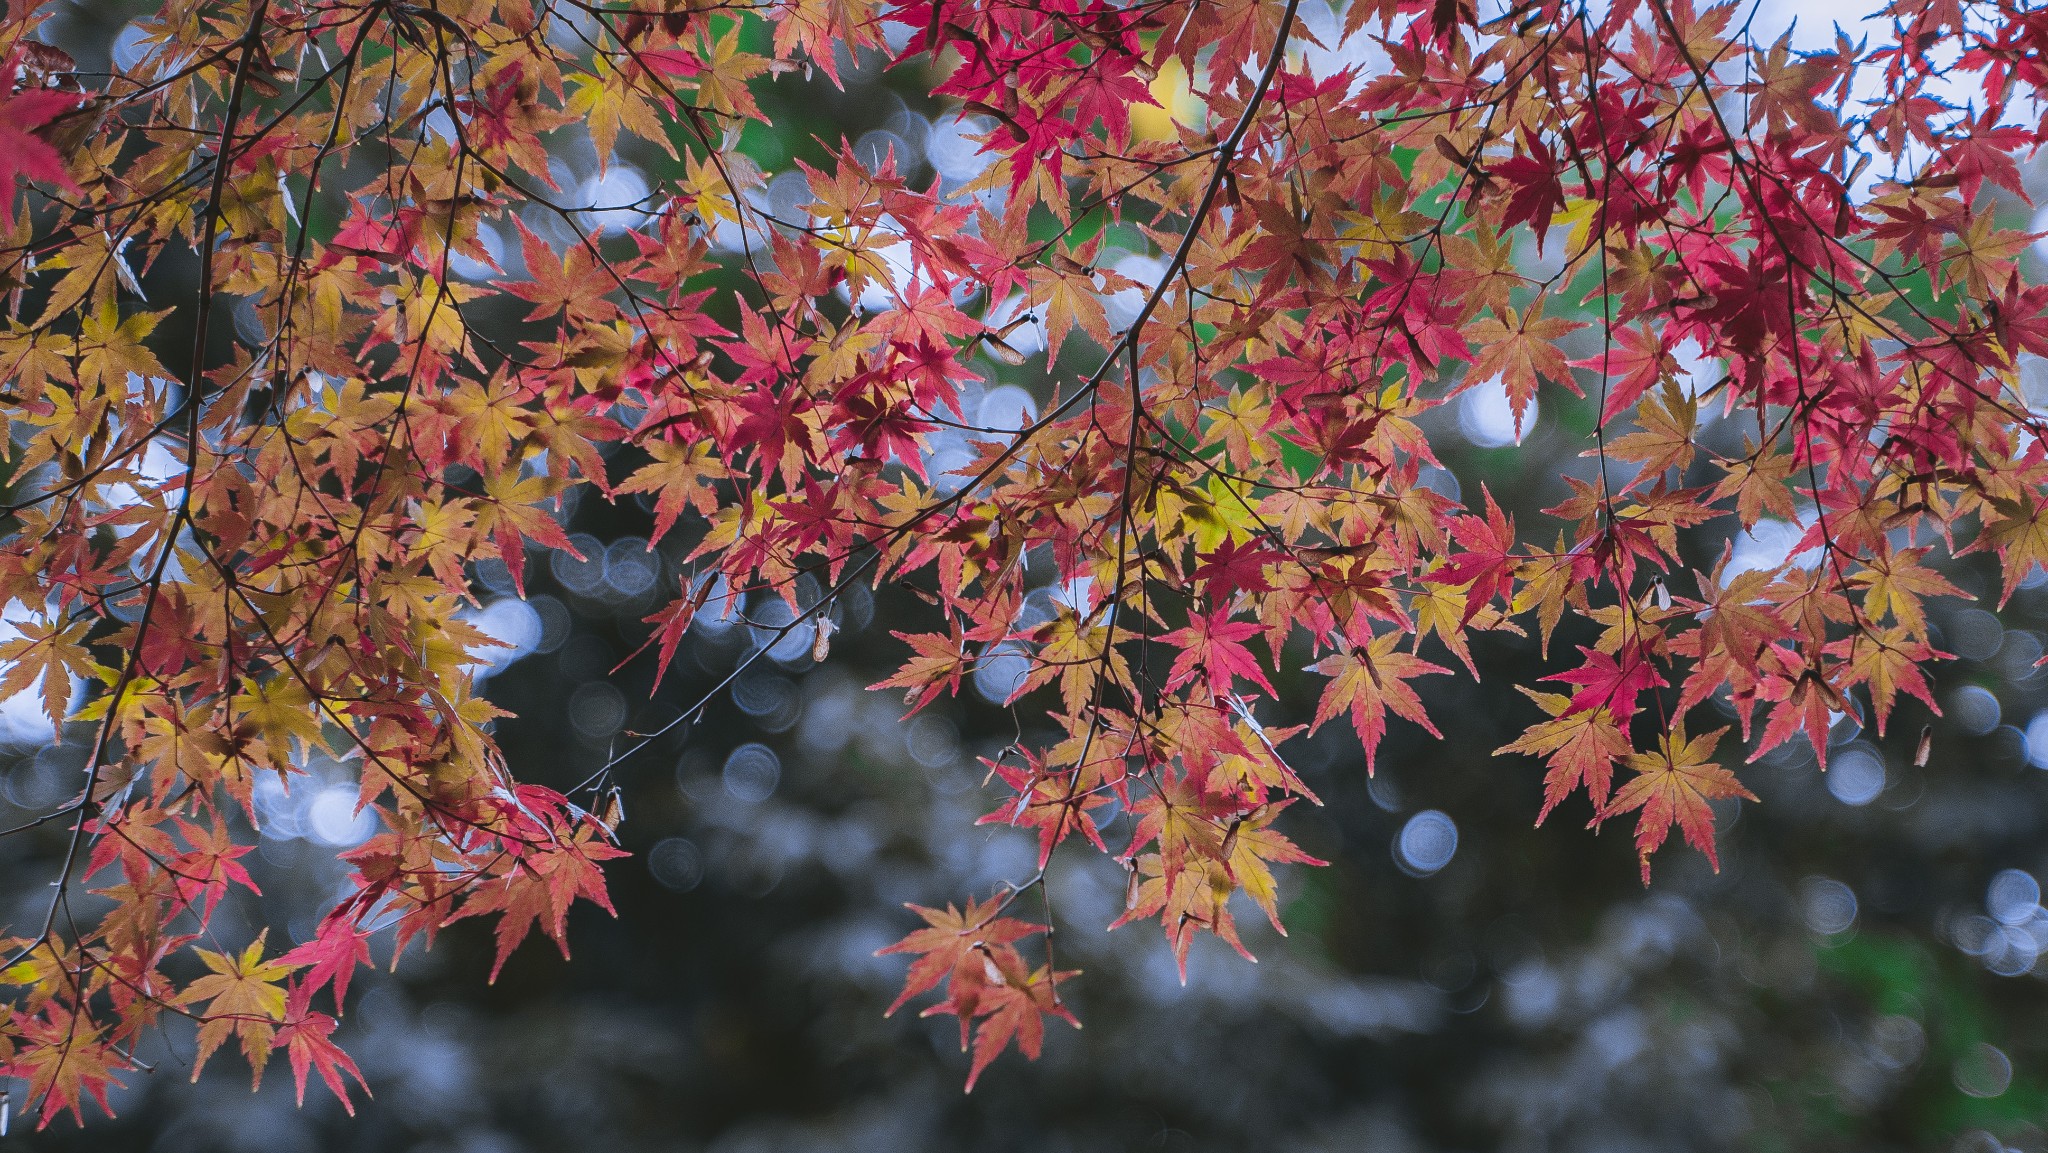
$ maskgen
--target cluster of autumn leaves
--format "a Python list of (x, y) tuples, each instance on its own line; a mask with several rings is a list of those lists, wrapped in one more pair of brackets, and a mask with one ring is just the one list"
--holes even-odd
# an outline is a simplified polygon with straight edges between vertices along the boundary
[[(600, 862), (616, 856), (607, 762), (572, 796), (510, 779), (471, 663), (493, 643), (465, 620), (476, 562), (572, 548), (557, 517), (570, 489), (653, 498), (656, 536), (683, 535), (695, 572), (648, 622), (651, 658), (665, 668), (700, 613), (744, 616), (775, 597), (822, 621), (853, 582), (910, 581), (937, 606), (890, 686), (925, 708), (995, 655), (1029, 657), (1015, 707), (1047, 716), (1059, 735), (988, 765), (1003, 794), (985, 820), (1035, 830), (1039, 871), (987, 900), (924, 911), (903, 999), (937, 991), (979, 1073), (1011, 1042), (1035, 1055), (1066, 977), (1010, 911), (1076, 834), (1129, 869), (1124, 921), (1157, 920), (1181, 963), (1197, 932), (1238, 943), (1230, 906), (1240, 891), (1279, 927), (1274, 864), (1311, 862), (1274, 823), (1311, 791), (1288, 765), (1269, 670), (1304, 653), (1325, 682), (1311, 724), (1346, 721), (1372, 763), (1393, 716), (1434, 731), (1414, 683), (1486, 630), (1564, 634), (1553, 690), (1523, 687), (1546, 715), (1508, 748), (1546, 762), (1543, 814), (1583, 790), (1598, 821), (1633, 814), (1644, 868), (1672, 830), (1712, 856), (1712, 801), (1748, 795), (1692, 712), (1718, 698), (1758, 753), (1862, 712), (1882, 731), (1901, 694), (1929, 699), (1927, 598), (1957, 595), (1934, 565), (1942, 553), (1995, 549), (2011, 588), (2047, 556), (2044, 444), (2016, 384), (2020, 356), (2048, 354), (2048, 297), (2016, 275), (2025, 235), (1999, 226), (1999, 193), (2020, 193), (2014, 153), (2037, 144), (2044, 24), (2012, 4), (1893, 3), (1898, 41), (1813, 55), (1745, 42), (1730, 5), (1527, 2), (1498, 17), (1424, 0), (1353, 0), (1340, 33), (1374, 67), (1311, 68), (1297, 0), (777, 2), (764, 8), (473, 0), (417, 5), (178, 1), (141, 24), (142, 64), (96, 88), (34, 34), (44, 9), (17, 3), (0, 33), (9, 70), (4, 414), (12, 437), (0, 590), (20, 637), (0, 645), (0, 692), (40, 687), (53, 727), (90, 748), (77, 799), (35, 820), (59, 836), (63, 869), (42, 922), (11, 928), (0, 1055), (46, 1120), (103, 1092), (167, 1013), (198, 1022), (197, 1067), (232, 1038), (258, 1072), (276, 1048), (341, 1094), (355, 1067), (331, 1039), (354, 968), (464, 916), (496, 917), (498, 964), (537, 926), (564, 948), (570, 906), (607, 903)], [(839, 83), (842, 50), (917, 71), (984, 130), (985, 173), (958, 188), (832, 147), (797, 220), (772, 217), (742, 142), (760, 90), (815, 67)], [(353, 765), (380, 832), (344, 855), (356, 889), (295, 949), (210, 941), (216, 904), (246, 890), (258, 778), (298, 781), (315, 755)], [(1488, 493), (1463, 509), (1425, 480), (1441, 463), (1419, 419), (1453, 395), (1498, 380), (1519, 426), (1536, 394), (1587, 396), (1593, 458), (1532, 546)], [(596, 232), (550, 163), (554, 143), (585, 132), (603, 166), (628, 148), (661, 177), (625, 236)], [(960, 395), (1013, 361), (1014, 315), (1043, 330), (1051, 397), (1023, 430), (976, 428)], [(1795, 564), (1733, 572), (1717, 541), (1768, 516), (1801, 526)], [(1162, 75), (1189, 77), (1201, 116), (1166, 137), (1131, 129)], [(203, 253), (194, 304), (144, 296), (159, 257)], [(1139, 283), (1105, 266), (1134, 248), (1158, 254), (1159, 278)], [(964, 433), (971, 462), (935, 476), (933, 439)], [(1747, 430), (1740, 456), (1700, 447), (1716, 417)], [(1939, 98), (1954, 83), (1979, 83), (1984, 107), (1966, 115)], [(482, 306), (505, 293), (531, 306), (510, 326)], [(1143, 301), (1120, 328), (1103, 302), (1114, 292)]]

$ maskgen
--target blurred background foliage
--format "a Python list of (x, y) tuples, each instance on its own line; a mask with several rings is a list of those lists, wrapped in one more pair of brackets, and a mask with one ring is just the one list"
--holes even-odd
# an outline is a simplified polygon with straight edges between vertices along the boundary
[[(147, 1057), (158, 1069), (113, 1096), (119, 1119), (7, 1138), (21, 1150), (502, 1153), (526, 1150), (1302, 1150), (2048, 1150), (2048, 919), (2035, 878), (2048, 876), (2048, 583), (2040, 575), (2000, 610), (1989, 568), (1969, 557), (1949, 571), (1978, 601), (1946, 610), (1931, 764), (1911, 767), (1921, 717), (1903, 713), (1884, 740), (1841, 717), (1826, 775), (1793, 745), (1743, 771), (1761, 803), (1726, 809), (1720, 873), (1688, 850), (1659, 857), (1655, 885), (1642, 888), (1625, 830), (1590, 831), (1582, 798), (1534, 829), (1542, 771), (1532, 759), (1492, 756), (1538, 713), (1504, 686), (1545, 672), (1535, 639), (1493, 633), (1474, 648), (1484, 679), (1433, 677), (1419, 686), (1445, 737), (1397, 724), (1372, 779), (1344, 725), (1287, 746), (1323, 807), (1295, 806), (1282, 827), (1330, 867), (1284, 873), (1286, 941), (1253, 916), (1240, 921), (1257, 966), (1200, 940), (1183, 988), (1163, 943), (1142, 925), (1107, 934), (1125, 887), (1115, 864), (1085, 852), (1057, 858), (1049, 890), (1061, 964), (1086, 970), (1071, 990), (1086, 1031), (1057, 1030), (1038, 1064), (1006, 1056), (970, 1097), (953, 1020), (884, 1016), (904, 961), (873, 955), (914, 925), (902, 903), (945, 904), (1031, 874), (1030, 837), (972, 823), (996, 803), (976, 761), (1033, 732), (1033, 700), (1002, 708), (1022, 658), (992, 656), (964, 694), (905, 721), (901, 697), (864, 691), (904, 658), (888, 629), (936, 611), (895, 585), (835, 607), (840, 631), (821, 665), (803, 628), (623, 768), (626, 859), (609, 871), (619, 918), (578, 910), (571, 961), (530, 942), (489, 986), (487, 934), (467, 923), (359, 985), (340, 1034), (376, 1091), (352, 1119), (321, 1092), (297, 1109), (281, 1066), (253, 1093), (231, 1067), (187, 1084), (193, 1039), (171, 1027)], [(641, 619), (689, 578), (678, 540), (649, 551), (650, 509), (585, 499), (562, 512), (587, 560), (530, 555), (524, 602), (499, 564), (477, 570), (478, 619), (511, 646), (486, 672), (489, 697), (517, 714), (499, 736), (518, 776), (562, 788), (580, 782), (613, 750), (682, 716), (766, 639), (743, 623), (699, 622), (657, 692), (647, 656), (613, 670), (646, 639)], [(981, 168), (958, 117), (921, 99), (922, 76), (844, 60), (845, 90), (798, 74), (759, 86), (774, 129), (748, 128), (741, 144), (769, 176), (758, 203), (788, 221), (809, 201), (796, 160), (823, 167), (842, 140), (872, 164), (886, 153), (912, 182), (967, 183)], [(1443, 492), (1475, 496), (1484, 482), (1532, 534), (1585, 461), (1592, 404), (1546, 393), (1518, 445), (1504, 396), (1481, 387), (1428, 414)], [(343, 883), (335, 853), (368, 837), (344, 766), (314, 764), (295, 790), (261, 793), (264, 838), (251, 866), (265, 895), (221, 909), (214, 934), (237, 945), (260, 929), (302, 941)], [(574, 223), (623, 247), (640, 200), (678, 167), (644, 147), (599, 175), (588, 138), (566, 130), (555, 139), (559, 180), (592, 207)], [(0, 704), (7, 748), (0, 822), (45, 809), (74, 787), (80, 745), (41, 746), (31, 712)], [(1075, 365), (1048, 366), (1028, 323), (1013, 335), (1026, 365), (979, 364), (989, 379), (966, 409), (992, 428), (1023, 424)], [(94, 69), (132, 50), (132, 4), (80, 0), (45, 31)], [(40, 909), (62, 832), (0, 840), (6, 922)], [(1799, 530), (1770, 522), (1731, 542), (1722, 523), (1686, 539), (1692, 566), (1768, 567), (1784, 560)], [(1098, 261), (1140, 280), (1159, 255), (1117, 226)], [(1304, 677), (1283, 669), (1284, 714), (1268, 725), (1307, 722), (1315, 699)], [(153, 300), (188, 291), (192, 268), (161, 262), (146, 284)], [(731, 290), (746, 286), (743, 237), (730, 227), (718, 236)], [(514, 330), (521, 307), (484, 302), (475, 323)], [(963, 441), (933, 441), (934, 471), (966, 459)], [(567, 222), (535, 214), (527, 225), (563, 244)], [(1332, 33), (1339, 15), (1312, 0), (1303, 19)], [(493, 248), (514, 273), (518, 247), (500, 223)], [(2033, 365), (2026, 384), (2048, 403), (2048, 371)], [(780, 625), (788, 608), (763, 602), (753, 618)], [(1739, 449), (1740, 420), (1707, 433)], [(1159, 95), (1184, 116), (1169, 74)]]

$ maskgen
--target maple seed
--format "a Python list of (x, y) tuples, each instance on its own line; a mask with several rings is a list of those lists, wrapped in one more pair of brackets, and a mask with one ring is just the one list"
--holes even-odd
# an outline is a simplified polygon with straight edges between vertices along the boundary
[(998, 987), (1006, 986), (1007, 982), (987, 945), (978, 941), (974, 947), (980, 954), (984, 977), (988, 984)]
[(1638, 603), (1638, 611), (1647, 612), (1653, 606), (1660, 611), (1669, 611), (1672, 606), (1672, 598), (1667, 584), (1662, 574), (1657, 574), (1652, 577), (1651, 583)]
[(1913, 767), (1923, 769), (1927, 767), (1931, 757), (1933, 741), (1933, 732), (1932, 723), (1924, 724), (1920, 732), (1913, 761)]
[(1014, 367), (1021, 366), (1026, 363), (1028, 358), (1001, 337), (991, 333), (983, 333), (982, 342), (993, 358), (1002, 363)]

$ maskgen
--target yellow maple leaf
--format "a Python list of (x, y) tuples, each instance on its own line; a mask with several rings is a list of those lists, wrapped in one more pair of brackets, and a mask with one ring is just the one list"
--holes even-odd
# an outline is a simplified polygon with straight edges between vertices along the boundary
[(270, 1052), (277, 1025), (286, 1017), (287, 993), (282, 983), (299, 966), (275, 960), (263, 960), (267, 929), (238, 955), (199, 949), (194, 951), (210, 972), (192, 982), (180, 996), (180, 1003), (190, 1007), (208, 1001), (198, 1035), (192, 1078), (196, 1082), (211, 1055), (230, 1037), (240, 1037), (243, 1053), (251, 1065), (258, 1083)]

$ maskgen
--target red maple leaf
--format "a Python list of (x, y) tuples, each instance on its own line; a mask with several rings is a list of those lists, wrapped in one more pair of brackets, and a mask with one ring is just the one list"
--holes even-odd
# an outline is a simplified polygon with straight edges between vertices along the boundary
[(1468, 624), (1475, 615), (1496, 596), (1506, 597), (1511, 593), (1513, 576), (1518, 560), (1510, 555), (1515, 543), (1514, 522), (1504, 514), (1486, 486), (1481, 486), (1487, 513), (1484, 520), (1470, 515), (1462, 516), (1452, 523), (1451, 535), (1464, 550), (1447, 556), (1439, 567), (1425, 577), (1434, 583), (1456, 585), (1470, 582), (1461, 624)]
[(1056, 845), (1072, 834), (1079, 831), (1099, 850), (1108, 852), (1093, 819), (1087, 813), (1110, 803), (1110, 798), (1100, 791), (1083, 789), (1079, 772), (1051, 772), (1035, 757), (1028, 754), (1020, 765), (983, 758), (981, 762), (1018, 794), (976, 822), (981, 825), (997, 823), (1020, 827), (1036, 827), (1039, 840), (1038, 868), (1043, 869)]
[(1544, 244), (1553, 216), (1564, 208), (1565, 200), (1562, 184), (1558, 177), (1556, 160), (1548, 145), (1525, 127), (1522, 133), (1523, 150), (1512, 157), (1485, 165), (1486, 175), (1512, 188), (1500, 225), (1502, 233), (1522, 221), (1529, 223), (1540, 247)]
[[(0, 229), (11, 230), (14, 225), (14, 192), (19, 180), (43, 180), (75, 191), (63, 157), (35, 131), (62, 115), (79, 110), (82, 100), (77, 93), (51, 89), (30, 88), (0, 99), (0, 187), (6, 190), (0, 198)], [(19, 73), (20, 51), (11, 54), (0, 68), (0, 74), (11, 78)]]
[(1604, 708), (1624, 727), (1637, 710), (1640, 693), (1667, 683), (1639, 642), (1625, 645), (1620, 658), (1582, 645), (1579, 650), (1586, 660), (1579, 668), (1548, 676), (1544, 680), (1564, 682), (1579, 685), (1564, 716)]
[(337, 1012), (344, 1005), (347, 988), (357, 967), (370, 964), (369, 931), (362, 929), (350, 911), (355, 905), (348, 903), (328, 914), (321, 922), (314, 938), (292, 949), (278, 959), (280, 964), (307, 967), (294, 984), (292, 991), (294, 1013), (303, 1013), (313, 993), (331, 983)]
[(303, 1013), (279, 1028), (274, 1044), (286, 1048), (295, 1081), (297, 1103), (303, 1106), (308, 1072), (317, 1070), (322, 1080), (341, 1102), (346, 1112), (353, 1117), (354, 1109), (342, 1074), (347, 1073), (368, 1095), (368, 1086), (356, 1064), (330, 1037), (338, 1025), (334, 1018), (324, 1013)]
[(1572, 367), (1586, 370), (1607, 381), (1601, 421), (1611, 421), (1633, 408), (1645, 393), (1667, 375), (1676, 371), (1676, 363), (1662, 335), (1644, 326), (1629, 326), (1612, 329), (1612, 338), (1598, 354), (1570, 362)]
[(1243, 642), (1261, 634), (1261, 626), (1252, 621), (1229, 621), (1230, 610), (1226, 607), (1207, 614), (1191, 614), (1187, 626), (1164, 635), (1161, 640), (1180, 649), (1170, 671), (1167, 686), (1170, 690), (1198, 680), (1202, 680), (1212, 696), (1223, 697), (1232, 691), (1233, 677), (1242, 676), (1271, 693), (1273, 689), (1260, 668), (1257, 659)]

